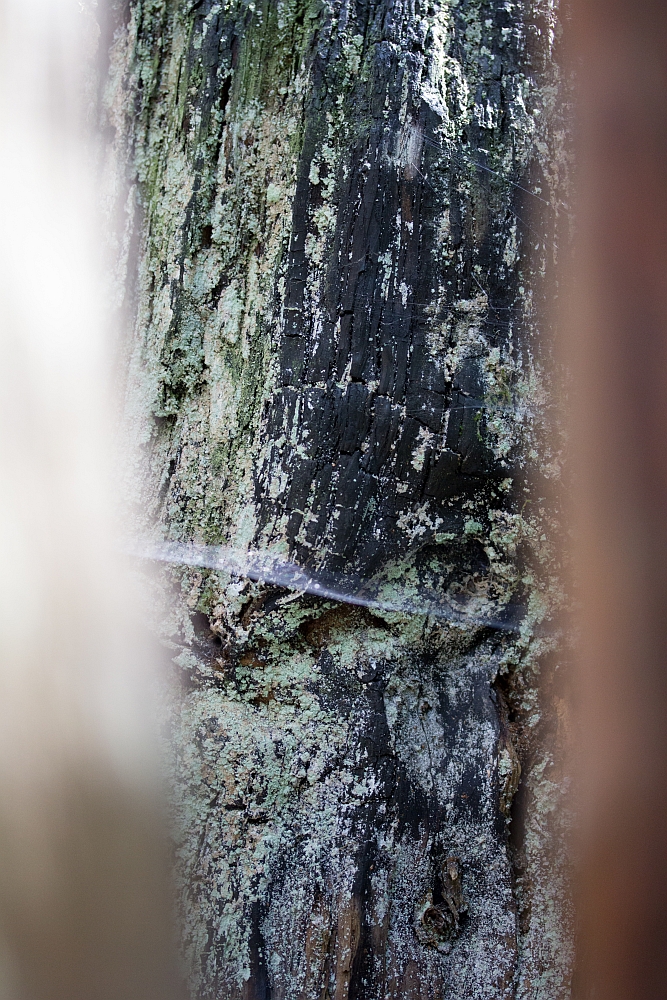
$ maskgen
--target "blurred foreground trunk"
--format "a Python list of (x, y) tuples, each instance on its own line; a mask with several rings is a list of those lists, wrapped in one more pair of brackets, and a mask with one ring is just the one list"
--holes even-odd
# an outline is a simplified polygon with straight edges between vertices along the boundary
[(147, 642), (139, 640), (125, 593), (128, 584), (118, 560), (112, 485), (108, 361), (96, 263), (100, 251), (97, 200), (81, 119), (90, 76), (85, 59), (94, 47), (95, 25), (75, 0), (0, 0), (0, 219), (0, 637), (0, 995), (5, 1000), (164, 1000), (179, 995), (170, 923), (173, 900), (168, 890), (166, 841), (161, 813)]
[(213, 998), (564, 998), (569, 995), (572, 955), (562, 841), (565, 783), (558, 755), (565, 727), (555, 618), (560, 591), (552, 535), (560, 456), (546, 424), (553, 386), (545, 304), (558, 234), (562, 131), (558, 115), (557, 12), (553, 3), (405, 2), (387, 0), (134, 2), (112, 5), (103, 93), (108, 203), (116, 239), (120, 315), (125, 326), (125, 429), (139, 486), (127, 492), (137, 536), (255, 549), (321, 573), (347, 593), (363, 586), (377, 598), (368, 609), (216, 572), (171, 565), (154, 577), (157, 627), (173, 659), (177, 687), (171, 722), (185, 943), (195, 995)]
[(667, 591), (667, 8), (659, 1), (579, 0), (574, 4), (573, 49), (579, 69), (578, 291), (568, 348), (576, 383), (572, 438), (577, 468), (578, 560), (583, 610), (582, 680), (581, 701), (586, 770), (582, 817), (584, 823), (582, 995), (612, 999), (667, 997)]

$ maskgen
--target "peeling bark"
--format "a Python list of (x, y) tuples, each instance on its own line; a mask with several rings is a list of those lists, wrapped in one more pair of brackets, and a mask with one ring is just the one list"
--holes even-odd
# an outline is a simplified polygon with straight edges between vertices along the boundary
[[(157, 626), (175, 661), (177, 684), (172, 723), (185, 945), (196, 995), (223, 998), (560, 998), (568, 996), (572, 957), (559, 825), (564, 784), (556, 763), (559, 653), (550, 622), (560, 596), (551, 534), (559, 452), (547, 433), (550, 350), (543, 309), (559, 223), (562, 131), (558, 118), (557, 11), (552, 3), (408, 2), (357, 0), (192, 3), (138, 0), (117, 9), (103, 99), (109, 199), (117, 245), (119, 302), (127, 330), (125, 425), (140, 490), (128, 498), (141, 536), (268, 550), (305, 567), (369, 581), (381, 595), (410, 594), (414, 614), (362, 609), (213, 572), (171, 566), (154, 584), (164, 611)], [(456, 622), (427, 615), (434, 602), (463, 609)], [(511, 631), (487, 626), (518, 606), (524, 614)]]

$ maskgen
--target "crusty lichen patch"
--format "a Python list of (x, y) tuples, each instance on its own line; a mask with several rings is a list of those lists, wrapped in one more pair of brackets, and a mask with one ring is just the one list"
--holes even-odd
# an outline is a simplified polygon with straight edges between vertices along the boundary
[[(382, 617), (305, 598), (269, 609), (270, 594), (247, 622), (245, 639), (231, 634), (228, 623), (211, 619), (212, 632), (224, 638), (212, 663), (197, 641), (180, 657), (195, 685), (172, 718), (175, 761), (183, 899), (195, 988), (221, 995), (239, 995), (261, 959), (253, 951), (253, 927), (259, 927), (263, 943), (262, 959), (274, 988), (298, 995), (306, 986), (321, 991), (357, 962), (369, 935), (384, 938), (366, 971), (379, 995), (394, 995), (415, 963), (423, 980), (460, 996), (497, 997), (496, 978), (511, 980), (516, 963), (511, 874), (505, 841), (496, 823), (498, 730), (489, 692), (505, 643), (421, 618)], [(438, 948), (415, 922), (416, 907), (430, 895), (433, 907), (445, 906), (452, 923)], [(347, 923), (356, 907), (358, 925), (353, 942)], [(481, 958), (485, 950), (493, 954), (493, 975)], [(466, 892), (452, 882), (454, 869)]]

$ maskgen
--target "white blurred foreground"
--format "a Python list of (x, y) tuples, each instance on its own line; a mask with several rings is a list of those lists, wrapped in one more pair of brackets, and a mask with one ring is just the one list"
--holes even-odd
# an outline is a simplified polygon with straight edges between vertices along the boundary
[(109, 368), (99, 277), (95, 195), (80, 126), (85, 80), (83, 48), (95, 43), (95, 24), (75, 0), (0, 0), (0, 463), (0, 994), (0, 998), (165, 998), (170, 991), (168, 908), (149, 713), (146, 708), (147, 656), (129, 623), (126, 581), (116, 563), (111, 465)]

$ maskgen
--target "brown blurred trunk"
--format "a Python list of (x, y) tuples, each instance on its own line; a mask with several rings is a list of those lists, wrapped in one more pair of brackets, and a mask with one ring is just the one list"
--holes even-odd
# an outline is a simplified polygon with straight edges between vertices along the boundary
[(572, 431), (580, 482), (577, 505), (584, 618), (582, 709), (586, 772), (582, 956), (585, 993), (605, 1000), (667, 996), (667, 455), (667, 6), (650, 0), (580, 0), (575, 5), (573, 48), (579, 63), (579, 288), (570, 359), (578, 384)]

